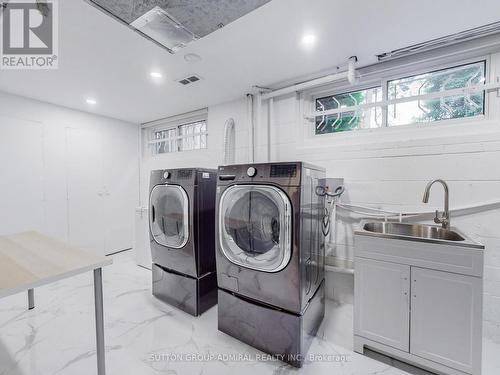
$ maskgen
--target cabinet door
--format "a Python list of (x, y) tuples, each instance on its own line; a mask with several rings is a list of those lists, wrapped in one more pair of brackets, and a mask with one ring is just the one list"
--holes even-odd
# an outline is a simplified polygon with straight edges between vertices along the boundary
[(480, 278), (412, 267), (411, 272), (412, 279), (411, 288), (411, 336), (410, 349), (412, 354), (470, 373), (480, 373), (481, 348), (482, 283)]
[(355, 334), (404, 351), (409, 351), (409, 304), (410, 282), (410, 267), (403, 265), (360, 258), (355, 259), (355, 301), (354, 324)]

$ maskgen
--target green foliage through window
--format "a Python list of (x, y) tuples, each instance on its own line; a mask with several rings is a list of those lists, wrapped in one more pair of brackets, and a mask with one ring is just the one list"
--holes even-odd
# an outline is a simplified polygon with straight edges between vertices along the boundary
[[(321, 134), (339, 132), (363, 128), (369, 128), (380, 127), (382, 120), (382, 111), (380, 107), (376, 107), (365, 110), (361, 110), (316, 117), (315, 126), (315, 130), (316, 134)], [(381, 87), (377, 87), (368, 89), (334, 95), (316, 99), (316, 111), (324, 111), (332, 109), (339, 109), (352, 106), (380, 101), (382, 97), (382, 91)]]
[[(484, 114), (484, 91), (466, 96), (462, 95), (452, 96), (436, 99), (419, 100), (388, 106), (388, 125), (392, 126), (423, 122), (431, 122), (450, 119), (470, 117)], [(388, 82), (388, 99), (392, 100), (411, 96), (422, 95), (471, 86), (485, 82), (485, 61), (432, 72), (394, 80)]]

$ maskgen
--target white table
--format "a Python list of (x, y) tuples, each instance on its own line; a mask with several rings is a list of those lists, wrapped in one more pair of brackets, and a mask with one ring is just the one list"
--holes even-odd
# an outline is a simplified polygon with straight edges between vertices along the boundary
[(103, 311), (102, 276), (102, 267), (112, 264), (112, 258), (93, 255), (65, 243), (35, 232), (25, 232), (6, 236), (0, 236), (0, 298), (28, 290), (28, 305), (30, 309), (34, 308), (34, 288), (86, 272), (93, 271), (94, 275), (94, 286), (96, 330), (97, 363), (98, 375), (105, 375), (105, 357)]

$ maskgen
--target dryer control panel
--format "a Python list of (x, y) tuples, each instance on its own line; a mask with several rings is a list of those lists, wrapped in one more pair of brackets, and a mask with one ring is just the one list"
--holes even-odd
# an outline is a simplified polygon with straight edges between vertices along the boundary
[(302, 173), (306, 173), (309, 169), (304, 169), (303, 162), (279, 162), (277, 163), (261, 163), (221, 166), (218, 168), (218, 184), (222, 185), (234, 183), (272, 183), (277, 185), (290, 186), (299, 186), (302, 178)]

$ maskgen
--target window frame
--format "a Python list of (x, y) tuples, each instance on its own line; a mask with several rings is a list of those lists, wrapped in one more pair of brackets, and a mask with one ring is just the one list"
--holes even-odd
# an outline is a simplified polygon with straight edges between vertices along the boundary
[[(490, 82), (494, 79), (492, 75), (493, 67), (491, 66), (493, 61), (492, 54), (479, 54), (475, 56), (465, 58), (449, 57), (440, 57), (425, 61), (417, 61), (412, 64), (407, 64), (373, 72), (361, 77), (357, 84), (352, 85), (345, 81), (305, 91), (300, 94), (300, 113), (306, 129), (303, 139), (330, 139), (334, 137), (347, 136), (377, 132), (405, 131), (411, 129), (426, 128), (430, 126), (439, 127), (460, 123), (466, 123), (472, 121), (486, 122), (492, 118), (493, 112), (491, 106), (489, 93), (485, 91), (484, 100), (484, 114), (475, 116), (427, 122), (415, 122), (408, 124), (393, 126), (389, 126), (388, 119), (388, 105), (382, 105), (382, 126), (378, 128), (367, 128), (338, 132), (319, 134), (315, 134), (315, 119), (305, 119), (306, 113), (315, 113), (316, 100), (327, 96), (368, 89), (374, 87), (381, 87), (383, 101), (388, 98), (388, 82), (399, 79), (480, 62), (484, 62), (486, 82)], [(494, 62), (499, 65), (498, 57)]]
[[(198, 151), (208, 149), (208, 120), (207, 116), (196, 118), (191, 118), (177, 121), (169, 122), (151, 127), (150, 132), (150, 138), (149, 145), (151, 148), (152, 155), (155, 156), (166, 154), (173, 154), (181, 152)], [(205, 147), (186, 149), (181, 149), (183, 140), (189, 138), (193, 138), (196, 136), (205, 136)], [(205, 131), (186, 135), (181, 135), (180, 128), (189, 125), (194, 125), (203, 121), (205, 125)], [(162, 142), (160, 140), (173, 140), (175, 141), (174, 151), (164, 152), (158, 152), (156, 145)], [(155, 136), (158, 132), (174, 130), (175, 129), (176, 136), (172, 138), (155, 138)]]
[[(382, 87), (378, 84), (373, 84), (366, 87), (362, 86), (348, 86), (353, 88), (347, 91), (337, 91), (334, 93), (330, 92), (325, 95), (315, 95), (313, 99), (314, 108), (316, 108), (316, 100), (324, 98), (331, 96), (346, 94), (357, 92), (365, 90), (369, 90), (381, 87), (382, 100), (384, 97), (385, 93)], [(382, 125), (378, 128), (368, 128), (354, 129), (348, 130), (348, 132), (352, 131), (367, 130), (375, 130), (386, 126)], [(385, 123), (385, 113), (386, 106), (380, 106), (382, 113), (382, 118), (381, 123), (383, 124)], [(336, 132), (328, 133), (316, 134), (314, 128), (314, 134), (315, 136), (331, 134), (337, 134), (343, 132)], [(314, 125), (316, 120), (314, 118)], [(372, 107), (377, 108), (378, 107)]]
[[(483, 63), (484, 67), (484, 75), (487, 81), (489, 81), (489, 73), (488, 68), (489, 64), (487, 55), (483, 58), (471, 58), (466, 62), (463, 60), (454, 64), (445, 64), (435, 68), (422, 70), (418, 72), (404, 75), (398, 75), (397, 78), (386, 78), (384, 82), (385, 90), (384, 96), (387, 100), (389, 97), (388, 89), (389, 87), (389, 82), (400, 79), (408, 78), (424, 74), (428, 74), (450, 69), (462, 67), (475, 64)], [(462, 117), (451, 119), (423, 122), (415, 122), (407, 124), (397, 125), (389, 125), (389, 119), (387, 115), (389, 106), (384, 106), (386, 116), (385, 127), (390, 128), (397, 127), (401, 127), (418, 124), (426, 125), (437, 124), (442, 122), (457, 121), (465, 121), (469, 119), (487, 119), (488, 115), (488, 104), (487, 106), (488, 98), (488, 93), (483, 90), (484, 98), (483, 109), (484, 113), (479, 115), (473, 116)]]

